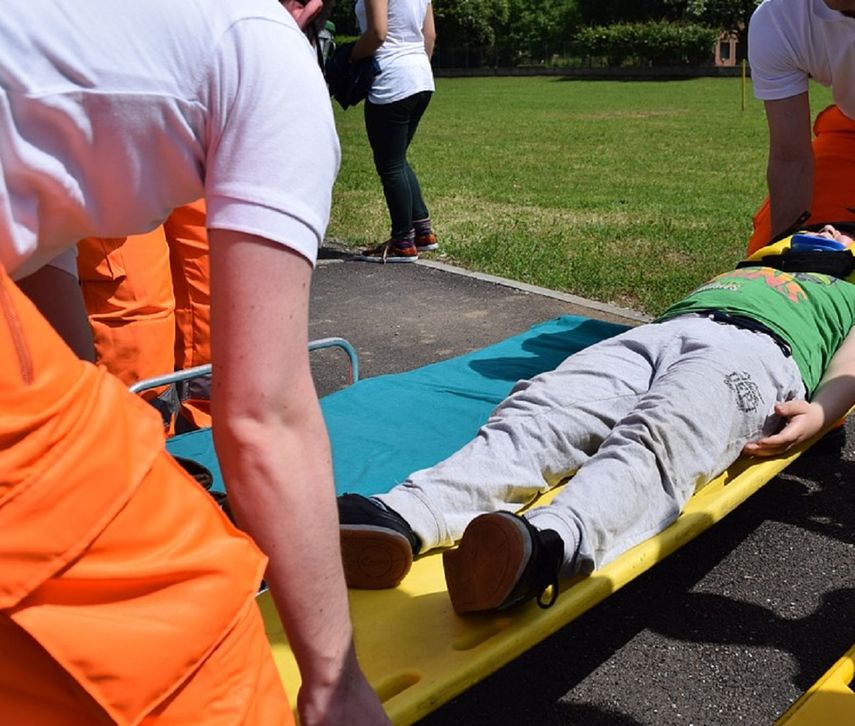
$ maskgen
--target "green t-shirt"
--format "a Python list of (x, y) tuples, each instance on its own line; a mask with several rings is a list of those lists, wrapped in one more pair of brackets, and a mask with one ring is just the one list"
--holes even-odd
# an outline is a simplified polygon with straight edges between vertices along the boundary
[(751, 318), (763, 324), (790, 344), (794, 361), (798, 366), (808, 392), (813, 392), (830, 360), (855, 323), (855, 284), (831, 276), (815, 273), (786, 273), (773, 268), (757, 266), (739, 269), (717, 276), (665, 311), (659, 321), (688, 313), (715, 310)]

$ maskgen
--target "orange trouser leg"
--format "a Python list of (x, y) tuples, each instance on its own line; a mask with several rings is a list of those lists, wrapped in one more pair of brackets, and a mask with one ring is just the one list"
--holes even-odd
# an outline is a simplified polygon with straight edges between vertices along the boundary
[(295, 721), (273, 660), (258, 606), (254, 602), (249, 604), (242, 618), (203, 666), (169, 699), (143, 721), (143, 726), (184, 726), (195, 723), (216, 726), (229, 726), (233, 724), (293, 726)]
[(0, 613), (0, 641), (3, 645), (0, 655), (0, 717), (3, 723), (33, 726), (107, 726), (115, 723), (98, 704), (24, 629), (17, 625), (4, 613)]
[(210, 363), (210, 293), (209, 250), (204, 199), (191, 204), (175, 209), (164, 224), (164, 230), (169, 247), (172, 281), (175, 298), (175, 321), (178, 332), (175, 343), (175, 358), (177, 370)]
[(159, 228), (151, 233), (119, 239), (87, 238), (78, 243), (78, 267), (83, 295), (93, 332), (98, 362), (128, 385), (149, 377), (174, 371), (175, 305), (169, 261), (169, 253), (163, 229)]
[[(175, 209), (163, 226), (169, 247), (176, 307), (175, 369), (179, 370), (210, 363), (210, 280), (205, 200), (200, 200), (192, 204)], [(190, 384), (190, 398), (182, 402), (181, 414), (198, 428), (211, 426), (208, 388), (203, 385)]]
[[(241, 619), (203, 666), (170, 697), (141, 721), (144, 726), (228, 725), (291, 726), (295, 721), (272, 660), (257, 607), (252, 602)], [(116, 723), (99, 705), (37, 642), (5, 615), (0, 614), (0, 640), (4, 652), (14, 654), (14, 658), (0, 656), (0, 713), (4, 724), (30, 726), (109, 726)]]
[(255, 607), (254, 594), (266, 561), (249, 539), (230, 524), (210, 498), (163, 450), (159, 416), (110, 375), (78, 360), (0, 268), (0, 533), (0, 723), (18, 724), (189, 723), (238, 724), (291, 723), (291, 717)]
[[(814, 193), (811, 208), (811, 216), (805, 224), (855, 222), (855, 120), (849, 119), (835, 106), (830, 106), (818, 114), (814, 124), (813, 150), (815, 159), (815, 170)], [(748, 255), (769, 243), (772, 233), (769, 201), (768, 197), (754, 215), (754, 230), (748, 245)]]
[[(175, 209), (162, 227), (148, 234), (119, 239), (87, 238), (78, 244), (78, 267), (85, 300), (93, 332), (98, 362), (129, 385), (142, 379), (210, 362), (210, 303), (208, 246), (204, 200)], [(210, 426), (209, 396), (205, 392), (182, 405), (182, 414), (197, 427)]]
[[(183, 489), (188, 481), (164, 453), (127, 507), (91, 545), (88, 552), (60, 576), (48, 581), (9, 615), (0, 614), (0, 723), (54, 726), (111, 723), (141, 723), (162, 726), (293, 723), (293, 716), (276, 670), (253, 592), (246, 593), (245, 582), (257, 583), (257, 565), (263, 559), (247, 557), (246, 547), (234, 553), (225, 536), (220, 543), (210, 529), (225, 531), (218, 511), (195, 483), (177, 496), (164, 492), (165, 485)], [(232, 612), (238, 598), (222, 596), (231, 576), (244, 601), (236, 616)], [(203, 568), (218, 568), (221, 585), (198, 578), (192, 576)], [(85, 671), (96, 671), (99, 679), (85, 678), (86, 690), (73, 676), (83, 662)], [(175, 582), (158, 590), (158, 583), (187, 576), (187, 583)], [(208, 517), (214, 524), (197, 528), (195, 521)], [(52, 656), (28, 631), (50, 645)], [(254, 564), (256, 572), (230, 572)], [(158, 516), (158, 508), (169, 506), (168, 517)], [(182, 673), (195, 660), (198, 665)]]

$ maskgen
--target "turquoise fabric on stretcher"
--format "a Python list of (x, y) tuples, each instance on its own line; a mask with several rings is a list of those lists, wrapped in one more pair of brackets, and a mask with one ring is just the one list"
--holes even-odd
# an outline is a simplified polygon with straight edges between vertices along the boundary
[[(331, 440), (337, 493), (354, 492), (369, 495), (387, 491), (413, 472), (441, 461), (470, 440), (498, 403), (505, 398), (516, 382), (554, 368), (567, 356), (600, 340), (626, 330), (623, 326), (576, 316), (564, 316), (535, 325), (524, 332), (474, 352), (405, 372), (369, 378), (322, 398), (321, 404)], [(222, 491), (222, 482), (209, 429), (173, 437), (166, 446), (173, 455), (191, 458), (208, 467), (215, 475), (215, 489)]]

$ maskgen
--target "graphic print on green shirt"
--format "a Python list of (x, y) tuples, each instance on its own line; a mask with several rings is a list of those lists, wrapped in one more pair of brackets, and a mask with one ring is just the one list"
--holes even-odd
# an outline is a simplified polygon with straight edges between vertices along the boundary
[(817, 273), (788, 273), (768, 267), (758, 266), (743, 268), (718, 275), (666, 310), (658, 320), (662, 321), (683, 314), (713, 310), (749, 317), (763, 324), (790, 344), (794, 361), (798, 365), (807, 390), (813, 392), (832, 356), (855, 323), (855, 285), (837, 278)]

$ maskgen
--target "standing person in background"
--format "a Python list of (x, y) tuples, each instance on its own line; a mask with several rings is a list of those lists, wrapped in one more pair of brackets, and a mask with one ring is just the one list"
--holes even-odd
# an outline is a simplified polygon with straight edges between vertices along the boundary
[[(0, 321), (0, 723), (38, 726), (201, 724), (281, 725), (294, 723), (254, 598), (264, 574), (303, 677), (296, 703), (303, 726), (389, 724), (357, 661), (341, 562), (329, 444), (308, 361), (308, 300), (312, 268), (328, 219), (339, 150), (329, 99), (313, 50), (302, 31), (322, 7), (321, 0), (225, 0), (40, 2), (7, 4), (0, 20)], [(211, 499), (164, 450), (161, 417), (115, 377), (81, 359), (62, 340), (92, 348), (73, 258), (74, 246), (84, 237), (116, 238), (153, 230), (176, 208), (205, 197), (210, 245), (214, 439), (233, 511), (248, 535), (234, 528)]]
[(755, 96), (764, 101), (769, 130), (769, 153), (767, 171), (771, 220), (771, 235), (767, 242), (806, 222), (828, 222), (832, 219), (811, 217), (815, 178), (815, 162), (811, 144), (811, 117), (808, 91), (810, 78), (832, 89), (834, 100), (841, 113), (850, 119), (855, 119), (855, 0), (764, 0), (754, 12), (749, 27), (749, 57)]
[(382, 70), (374, 80), (365, 105), (365, 124), (377, 172), (381, 180), (391, 221), (390, 239), (374, 248), (364, 251), (358, 259), (374, 262), (415, 262), (419, 251), (436, 250), (437, 244), (428, 209), (423, 199), (418, 179), (407, 161), (407, 151), (435, 88), (430, 61), (436, 37), (431, 0), (357, 0), (355, 9), (361, 33), (350, 54), (353, 61), (374, 55)]

